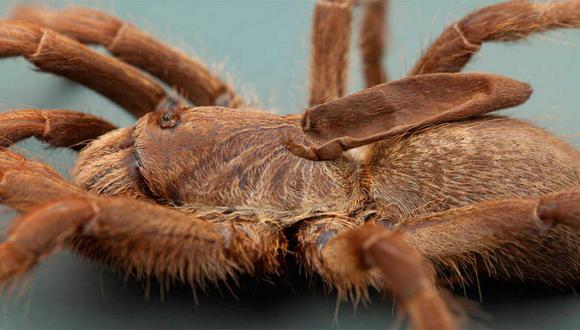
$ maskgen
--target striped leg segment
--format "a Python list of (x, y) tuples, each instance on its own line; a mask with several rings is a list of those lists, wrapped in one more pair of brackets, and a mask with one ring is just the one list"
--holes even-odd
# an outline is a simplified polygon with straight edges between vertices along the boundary
[(348, 72), (348, 56), (349, 52), (352, 14), (352, 0), (318, 0), (314, 12), (313, 24), (311, 38), (312, 43), (310, 67), (310, 88), (309, 105), (314, 106), (345, 95)]
[(88, 142), (112, 130), (117, 128), (108, 122), (94, 116), (74, 111), (64, 110), (52, 110), (24, 109), (22, 110), (11, 110), (0, 113), (0, 147), (7, 147), (19, 141), (30, 137), (34, 137), (55, 147), (66, 147), (76, 149), (80, 149), (85, 146)]
[(387, 30), (385, 21), (388, 4), (388, 0), (372, 0), (368, 1), (362, 1), (359, 3), (363, 6), (364, 14), (360, 34), (360, 49), (364, 76), (367, 88), (383, 83), (387, 81), (386, 73), (382, 63), (385, 48), (386, 34)]
[(471, 58), (480, 50), (482, 43), (494, 41), (512, 41), (522, 39), (532, 34), (559, 28), (570, 28), (580, 26), (580, 0), (542, 3), (530, 1), (510, 1), (493, 5), (474, 11), (459, 21), (447, 27), (437, 40), (426, 50), (408, 75), (413, 75), (461, 71)]
[(215, 105), (231, 107), (239, 107), (244, 105), (242, 98), (235, 93), (229, 85), (223, 82), (206, 68), (204, 64), (197, 60), (188, 56), (181, 51), (166, 45), (150, 35), (141, 31), (132, 25), (115, 17), (93, 9), (78, 7), (71, 7), (53, 11), (39, 7), (27, 6), (16, 6), (12, 13), (12, 17), (44, 26), (85, 43), (102, 45), (116, 57), (129, 64), (144, 70), (163, 81), (183, 94), (196, 106)]
[(58, 33), (36, 25), (20, 21), (5, 20), (0, 22), (0, 57), (23, 56), (40, 70), (60, 75), (82, 84), (92, 89), (113, 101), (137, 117), (162, 107), (169, 103), (176, 103), (176, 100), (170, 100), (160, 85), (131, 66), (113, 58), (105, 56), (76, 41)]

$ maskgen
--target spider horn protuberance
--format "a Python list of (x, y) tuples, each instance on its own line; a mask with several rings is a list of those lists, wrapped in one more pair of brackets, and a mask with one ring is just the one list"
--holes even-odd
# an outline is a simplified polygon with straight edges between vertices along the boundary
[(0, 113), (0, 147), (7, 147), (19, 141), (30, 137), (34, 137), (48, 143), (54, 147), (67, 147), (75, 149), (83, 148), (89, 141), (117, 128), (113, 125), (97, 117), (79, 112), (59, 109), (51, 110), (23, 109), (21, 110), (11, 110)]
[(233, 91), (231, 87), (209, 71), (201, 62), (172, 47), (167, 46), (150, 35), (143, 32), (132, 25), (115, 17), (93, 9), (78, 7), (72, 7), (54, 11), (34, 6), (16, 6), (12, 13), (12, 17), (18, 19), (42, 25), (85, 43), (92, 44), (99, 44), (105, 47), (115, 56), (127, 63), (146, 71), (170, 85), (182, 93), (197, 106), (216, 105), (231, 107), (239, 107), (244, 105), (242, 98)]
[(511, 41), (525, 38), (531, 34), (559, 28), (570, 28), (580, 26), (580, 0), (553, 2), (546, 3), (522, 1), (511, 1), (493, 5), (474, 11), (458, 22), (447, 27), (441, 35), (423, 54), (409, 74), (414, 75), (442, 72), (459, 72), (480, 48), (483, 42), (498, 41)]
[(166, 94), (161, 86), (151, 79), (129, 65), (101, 54), (74, 40), (47, 29), (21, 21), (5, 20), (0, 22), (0, 57), (23, 56), (41, 70), (60, 75), (80, 83), (100, 93), (118, 104), (138, 117), (146, 113), (153, 111), (166, 102)]
[(529, 85), (512, 79), (495, 75), (476, 73), (435, 74), (410, 77), (375, 86), (354, 94), (331, 101), (309, 109), (305, 112), (302, 122), (303, 136), (289, 136), (286, 143), (289, 150), (297, 156), (312, 160), (332, 160), (340, 158), (344, 151), (376, 142), (398, 134), (402, 134), (426, 126), (461, 120), (521, 104), (528, 99), (532, 91)]

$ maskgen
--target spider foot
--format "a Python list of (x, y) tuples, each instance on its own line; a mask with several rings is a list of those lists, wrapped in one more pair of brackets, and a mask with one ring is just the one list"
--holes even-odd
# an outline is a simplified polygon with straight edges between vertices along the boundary
[(0, 245), (0, 285), (9, 281), (30, 270), (37, 262), (37, 258), (30, 254), (20, 250), (10, 242), (5, 242)]

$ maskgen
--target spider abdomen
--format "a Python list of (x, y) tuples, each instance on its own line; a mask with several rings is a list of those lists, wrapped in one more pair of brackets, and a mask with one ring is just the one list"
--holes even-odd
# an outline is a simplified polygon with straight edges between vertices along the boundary
[(580, 155), (573, 148), (547, 132), (522, 121), (496, 116), (489, 116), (476, 119), (431, 127), (403, 138), (377, 143), (372, 149), (369, 162), (373, 179), (370, 189), (370, 198), (389, 217), (400, 219), (463, 206), (486, 200), (516, 197), (535, 197), (577, 186), (580, 182)]

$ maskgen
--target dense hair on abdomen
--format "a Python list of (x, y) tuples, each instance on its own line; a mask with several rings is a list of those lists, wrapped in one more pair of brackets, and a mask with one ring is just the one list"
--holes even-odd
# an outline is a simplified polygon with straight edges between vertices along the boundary
[(518, 120), (492, 116), (487, 116), (476, 119), (430, 127), (406, 136), (376, 144), (371, 151), (370, 166), (373, 177), (370, 195), (379, 209), (395, 219), (406, 218), (422, 214), (441, 211), (486, 200), (513, 197), (540, 196), (580, 184), (580, 154), (571, 147), (544, 130)]

